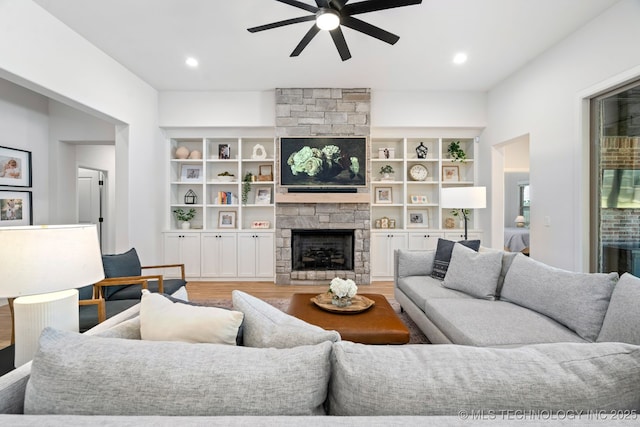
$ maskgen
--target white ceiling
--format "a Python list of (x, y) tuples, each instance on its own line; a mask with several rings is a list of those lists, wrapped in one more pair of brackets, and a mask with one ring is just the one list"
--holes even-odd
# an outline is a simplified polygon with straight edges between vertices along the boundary
[[(614, 0), (423, 0), (423, 4), (358, 15), (363, 20), (400, 36), (399, 42), (392, 46), (347, 28), (342, 28), (353, 58), (345, 62), (341, 61), (329, 34), (320, 32), (297, 59), (288, 56), (313, 23), (308, 22), (252, 34), (246, 28), (306, 15), (306, 11), (271, 0), (33, 0), (38, 4), (158, 90), (268, 90), (278, 87), (367, 87), (380, 90), (457, 90), (486, 91), (618, 1)], [(452, 65), (452, 56), (459, 51), (466, 51), (470, 60), (463, 66)], [(189, 69), (183, 64), (187, 56), (198, 57), (200, 64), (198, 69)], [(313, 5), (315, 0), (300, 0)]]

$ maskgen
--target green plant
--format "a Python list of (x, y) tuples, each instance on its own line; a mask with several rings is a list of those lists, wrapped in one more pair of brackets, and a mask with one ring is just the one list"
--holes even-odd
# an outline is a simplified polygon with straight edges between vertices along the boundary
[(380, 170), (380, 174), (389, 174), (394, 173), (394, 170), (392, 166), (387, 164), (387, 165), (382, 166)]
[(460, 141), (453, 141), (448, 145), (447, 152), (450, 156), (453, 162), (454, 161), (459, 161), (464, 162), (466, 159), (466, 155), (465, 151), (461, 148), (460, 143)]
[(248, 200), (248, 195), (251, 190), (251, 186), (253, 177), (253, 175), (251, 172), (247, 172), (244, 177), (243, 179), (242, 190), (242, 194), (241, 196), (243, 205), (244, 204), (246, 204)]
[(470, 213), (470, 210), (468, 209), (455, 209), (451, 211), (451, 214), (456, 217), (461, 216), (465, 216), (469, 217)]
[(218, 173), (218, 176), (234, 176), (233, 174), (227, 171), (223, 171), (225, 172)]
[(196, 214), (196, 210), (195, 208), (191, 208), (187, 211), (181, 208), (179, 208), (172, 211), (175, 215), (177, 220), (180, 221), (187, 222), (194, 218)]

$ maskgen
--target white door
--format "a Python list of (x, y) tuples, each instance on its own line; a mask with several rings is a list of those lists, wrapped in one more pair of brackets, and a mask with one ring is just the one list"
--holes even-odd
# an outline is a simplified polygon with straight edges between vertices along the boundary
[(103, 205), (105, 198), (103, 197), (104, 179), (104, 174), (100, 171), (78, 168), (77, 188), (78, 194), (78, 222), (82, 224), (97, 224), (101, 248), (104, 249), (102, 232), (104, 218), (102, 213), (106, 209)]

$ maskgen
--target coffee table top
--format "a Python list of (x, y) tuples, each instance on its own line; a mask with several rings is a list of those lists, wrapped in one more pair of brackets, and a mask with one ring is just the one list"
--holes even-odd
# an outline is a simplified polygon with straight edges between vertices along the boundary
[(364, 312), (358, 313), (332, 313), (317, 307), (311, 300), (318, 293), (297, 293), (292, 295), (287, 313), (307, 322), (321, 327), (327, 330), (335, 330), (339, 332), (343, 340), (368, 344), (403, 344), (408, 343), (410, 338), (408, 328), (397, 315), (383, 294), (359, 294), (374, 301), (375, 305)]

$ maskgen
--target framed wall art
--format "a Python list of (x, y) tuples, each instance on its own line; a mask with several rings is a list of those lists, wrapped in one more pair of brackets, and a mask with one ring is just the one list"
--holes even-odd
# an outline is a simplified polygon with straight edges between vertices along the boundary
[(271, 194), (272, 192), (270, 187), (268, 188), (259, 188), (256, 190), (255, 203), (255, 204), (268, 205), (271, 203)]
[(236, 211), (220, 211), (219, 214), (218, 228), (236, 228)]
[(393, 203), (392, 187), (375, 187), (375, 203), (380, 204), (389, 204)]
[(428, 212), (427, 210), (409, 210), (408, 213), (408, 224), (407, 222), (408, 227), (412, 227), (427, 228), (429, 227)]
[(0, 186), (23, 187), (31, 187), (32, 175), (32, 169), (31, 152), (23, 150), (6, 147), (0, 147)]
[(181, 177), (180, 182), (202, 182), (203, 178), (202, 175), (202, 165), (192, 165), (186, 164), (182, 166), (181, 173)]
[(0, 226), (4, 227), (9, 226), (20, 226), (31, 225), (33, 224), (32, 193), (29, 191), (0, 191)]
[(459, 167), (457, 166), (443, 166), (442, 169), (443, 182), (455, 182), (459, 181)]

